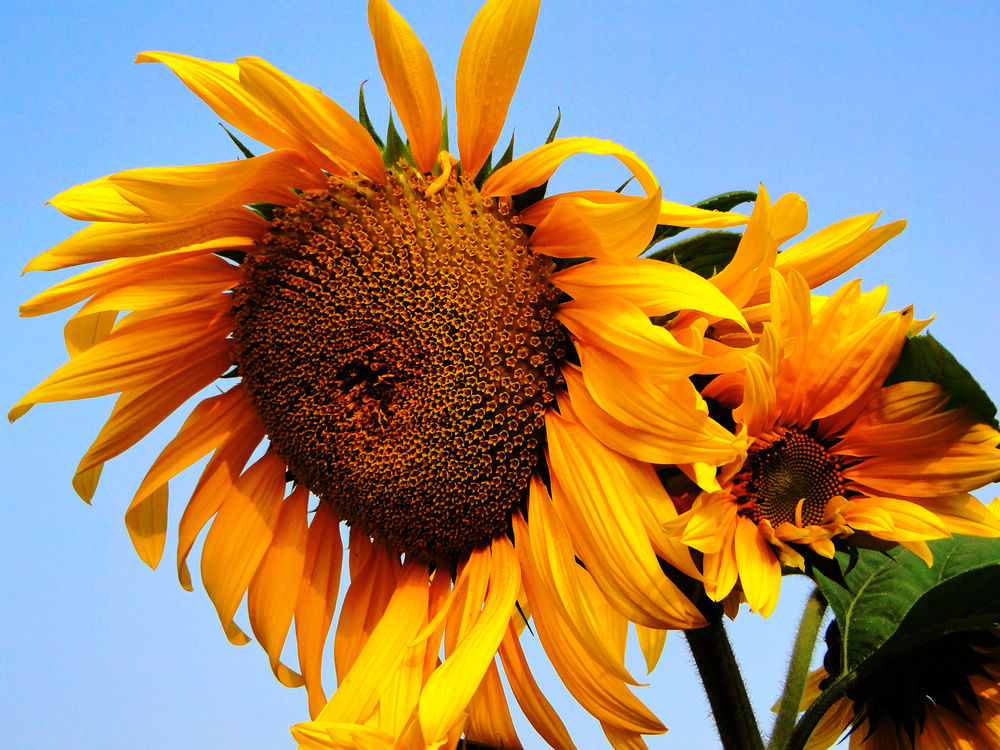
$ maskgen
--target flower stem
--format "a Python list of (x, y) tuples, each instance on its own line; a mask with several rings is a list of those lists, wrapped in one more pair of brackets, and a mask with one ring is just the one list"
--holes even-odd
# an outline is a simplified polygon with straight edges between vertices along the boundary
[(802, 616), (790, 660), (784, 690), (780, 700), (778, 713), (768, 745), (768, 750), (777, 750), (785, 748), (794, 728), (814, 649), (827, 604), (819, 590), (815, 589), (807, 601)]
[(763, 750), (764, 746), (747, 691), (721, 618), (712, 618), (705, 628), (683, 631), (697, 667), (714, 716), (723, 750)]

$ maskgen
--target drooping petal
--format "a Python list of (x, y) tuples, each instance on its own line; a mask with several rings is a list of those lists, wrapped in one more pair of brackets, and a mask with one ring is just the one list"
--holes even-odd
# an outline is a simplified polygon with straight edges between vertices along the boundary
[(640, 648), (643, 654), (648, 673), (652, 673), (658, 662), (665, 644), (665, 640), (667, 631), (662, 629), (655, 629), (636, 624), (635, 628)]
[(479, 743), (486, 746), (516, 750), (521, 750), (522, 746), (513, 724), (496, 665), (495, 659), (489, 665), (481, 683), (468, 706), (468, 719), (464, 726), (464, 735), (467, 743)]
[(295, 630), (300, 671), (308, 692), (310, 715), (316, 717), (326, 701), (321, 682), (321, 669), (324, 648), (336, 605), (341, 573), (343, 549), (340, 537), (339, 518), (329, 503), (319, 502), (307, 535), (303, 573), (295, 607)]
[(227, 637), (237, 646), (249, 640), (233, 620), (234, 615), (272, 539), (274, 527), (279, 514), (285, 483), (285, 463), (272, 450), (256, 462), (240, 477), (234, 489), (223, 502), (207, 535), (201, 557), (201, 573), (206, 592), (214, 603)]
[(563, 722), (539, 688), (531, 673), (513, 624), (509, 624), (499, 648), (499, 652), (507, 680), (516, 699), (523, 713), (542, 738), (551, 746), (557, 750), (576, 750)]
[(246, 57), (237, 60), (240, 84), (290, 124), (299, 138), (311, 148), (322, 167), (335, 174), (348, 175), (356, 170), (365, 177), (379, 183), (385, 182), (384, 169), (380, 152), (369, 134), (362, 125), (337, 104), (313, 87), (295, 80), (260, 58)]
[(125, 515), (126, 528), (137, 554), (146, 564), (155, 569), (161, 559), (165, 541), (167, 521), (168, 487), (164, 484), (145, 497), (133, 499)]
[(428, 173), (433, 169), (441, 141), (441, 100), (438, 84), (429, 55), (411, 28), (386, 0), (370, 0), (368, 7), (368, 18), (381, 72), (390, 98), (395, 106), (409, 141), (416, 165), (421, 172)]
[(456, 87), (457, 140), (464, 174), (471, 178), (476, 175), (485, 162), (502, 130), (513, 95), (531, 43), (539, 7), (539, 0), (489, 0), (478, 12), (467, 33), (458, 59)]
[(274, 530), (273, 539), (250, 584), (247, 600), (248, 614), (253, 632), (268, 656), (272, 670), (277, 678), (288, 687), (297, 687), (303, 684), (302, 677), (280, 662), (281, 652), (294, 614), (298, 592), (296, 587), (290, 583), (301, 580), (304, 568), (307, 534), (307, 512), (308, 490), (300, 484), (282, 503)]
[[(488, 559), (483, 561), (489, 568), (489, 588), (480, 614), (457, 648), (430, 677), (422, 693), (418, 710), (421, 729), (425, 743), (432, 744), (445, 737), (467, 704), (496, 653), (510, 618), (520, 586), (520, 569), (511, 544), (504, 536), (492, 540)], [(472, 552), (469, 565), (476, 556), (478, 552)]]
[(557, 139), (523, 155), (492, 173), (483, 186), (482, 193), (487, 196), (516, 195), (547, 181), (561, 164), (569, 157), (581, 153), (614, 156), (628, 168), (640, 183), (648, 196), (656, 192), (658, 185), (655, 177), (646, 164), (634, 153), (611, 141), (585, 137)]
[(549, 441), (553, 496), (558, 513), (571, 532), (575, 549), (612, 605), (631, 620), (652, 627), (696, 627), (704, 621), (699, 612), (664, 574), (627, 492), (629, 465), (620, 461), (586, 429), (565, 417), (550, 411), (546, 416), (546, 431)]

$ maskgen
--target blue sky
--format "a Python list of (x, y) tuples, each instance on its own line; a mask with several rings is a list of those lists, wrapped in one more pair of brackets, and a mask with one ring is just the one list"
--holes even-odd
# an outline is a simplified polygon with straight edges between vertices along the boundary
[[(657, 2), (581, 3), (543, 0), (536, 35), (504, 133), (515, 127), (519, 154), (541, 143), (561, 107), (561, 134), (610, 138), (637, 152), (658, 175), (666, 199), (691, 202), (728, 190), (766, 185), (772, 196), (798, 191), (810, 204), (810, 232), (849, 215), (884, 210), (883, 220), (909, 219), (906, 232), (844, 277), (863, 278), (865, 289), (888, 283), (890, 307), (916, 303), (917, 318), (939, 315), (930, 329), (994, 395), (1000, 393), (1000, 361), (994, 293), (998, 283), (996, 177), (1000, 169), (1000, 72), (992, 61), (1000, 44), (1000, 7), (993, 3), (700, 3), (673, 7)], [(287, 726), (306, 718), (305, 695), (274, 682), (258, 646), (230, 647), (203, 590), (181, 591), (169, 564), (151, 572), (134, 556), (121, 517), (144, 471), (180, 425), (176, 418), (106, 469), (93, 508), (81, 503), (69, 486), (73, 470), (111, 407), (105, 400), (38, 407), (16, 424), (0, 429), (4, 499), (0, 506), (2, 680), (0, 692), (0, 746), (40, 748), (293, 748)], [(223, 60), (254, 54), (317, 86), (352, 111), (363, 80), (374, 120), (384, 123), (388, 110), (362, 2), (15, 2), (5, 5), (0, 130), (5, 176), (0, 188), (7, 215), (0, 290), (7, 363), (0, 378), (0, 402), (10, 405), (64, 360), (60, 316), (21, 321), (16, 305), (66, 274), (18, 274), (27, 260), (81, 227), (43, 203), (66, 187), (126, 168), (221, 161), (237, 156), (214, 115), (162, 66), (131, 64), (138, 51), (161, 49)], [(718, 743), (681, 635), (672, 633), (659, 667), (639, 694), (671, 730), (650, 739), (651, 748), (711, 748)], [(809, 588), (786, 579), (778, 611), (768, 622), (744, 612), (731, 628), (756, 706), (765, 714), (777, 694), (794, 623)], [(454, 70), (463, 35), (478, 4), (399, 0), (396, 4), (429, 49), (445, 97), (453, 102)], [(598, 725), (575, 706), (532, 645), (533, 666), (582, 749), (603, 743)], [(559, 171), (555, 188), (615, 188), (624, 176), (614, 160), (580, 157)], [(172, 524), (193, 479), (173, 484)], [(524, 730), (525, 747), (538, 746), (537, 737)]]

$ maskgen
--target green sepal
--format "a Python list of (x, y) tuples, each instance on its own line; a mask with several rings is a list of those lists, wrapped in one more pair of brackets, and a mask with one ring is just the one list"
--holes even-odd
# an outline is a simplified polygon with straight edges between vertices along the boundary
[(249, 208), (269, 222), (273, 221), (275, 210), (280, 207), (276, 204), (266, 203), (250, 203), (252, 204), (247, 204)]
[(557, 132), (561, 121), (561, 108), (557, 107), (557, 117), (553, 125), (550, 130), (545, 142), (546, 145), (554, 141)]
[(224, 124), (220, 123), (220, 125), (229, 137), (247, 159), (254, 158), (254, 154), (227, 128)]
[(689, 239), (683, 240), (659, 249), (646, 257), (650, 259), (670, 262), (684, 267), (698, 274), (704, 278), (710, 278), (731, 261), (735, 254), (742, 235), (726, 231), (711, 231), (699, 234)]
[[(756, 192), (743, 190), (723, 193), (694, 204), (695, 207), (703, 209), (724, 212), (730, 211), (735, 207), (744, 203), (755, 201), (757, 196)], [(669, 225), (657, 225), (652, 239), (647, 246), (647, 250), (667, 238), (675, 236), (689, 228)]]
[(442, 117), (442, 132), (439, 151), (449, 151), (448, 113), (447, 102), (445, 102)]
[(374, 127), (367, 110), (364, 93), (364, 87), (366, 81), (361, 84), (359, 92), (359, 114), (358, 121), (366, 130), (373, 139), (380, 150), (384, 148), (383, 142)]
[(1000, 428), (996, 417), (997, 407), (967, 369), (941, 344), (929, 334), (906, 338), (898, 363), (886, 380), (885, 385), (908, 381), (930, 382), (938, 384), (950, 394), (948, 408), (967, 407), (978, 421)]
[(957, 536), (928, 542), (935, 563), (929, 568), (918, 556), (900, 547), (884, 553), (862, 548), (852, 569), (847, 570), (847, 556), (839, 552), (837, 558), (845, 568), (844, 577), (847, 588), (814, 570), (815, 580), (836, 617), (842, 638), (840, 659), (841, 677), (848, 680), (860, 678), (877, 668), (880, 663), (905, 657), (907, 653), (951, 633), (989, 629), (1000, 625), (1000, 539)]
[(477, 189), (481, 189), (486, 179), (489, 177), (493, 170), (492, 163), (492, 151), (487, 156), (486, 160), (481, 168), (474, 178), (473, 182)]
[(387, 169), (396, 165), (400, 159), (404, 159), (413, 165), (413, 159), (412, 154), (408, 146), (403, 140), (396, 128), (392, 115), (390, 112), (385, 145), (382, 154), (383, 158), (383, 162)]
[(514, 147), (514, 133), (512, 133), (510, 141), (506, 149), (499, 160), (492, 169), (493, 172), (513, 161)]

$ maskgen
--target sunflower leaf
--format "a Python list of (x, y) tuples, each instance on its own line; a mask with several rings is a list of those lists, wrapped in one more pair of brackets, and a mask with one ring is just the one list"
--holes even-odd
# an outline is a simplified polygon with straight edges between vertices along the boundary
[[(694, 204), (697, 208), (716, 211), (726, 212), (743, 203), (754, 202), (757, 196), (754, 191), (733, 191), (717, 195)], [(667, 225), (657, 225), (654, 235), (647, 248), (652, 247), (665, 239), (686, 231), (686, 227)]]
[[(886, 661), (904, 658), (915, 649), (950, 633), (984, 630), (1000, 625), (1000, 540), (956, 535), (951, 538), (928, 542), (935, 562), (929, 567), (917, 556), (901, 548), (885, 553), (861, 549), (853, 569), (844, 572), (846, 588), (818, 570), (814, 571), (816, 583), (828, 601), (838, 623), (842, 638), (840, 659), (842, 675), (864, 676)], [(848, 562), (846, 553), (838, 553), (837, 558), (845, 570)]]
[(383, 149), (384, 145), (382, 140), (374, 128), (369, 116), (366, 105), (364, 93), (364, 84), (367, 82), (362, 82), (359, 93), (359, 116), (358, 121), (367, 131), (373, 139), (380, 150)]
[(698, 274), (704, 278), (709, 278), (732, 260), (741, 239), (741, 234), (725, 231), (709, 231), (697, 235), (689, 239), (683, 240), (659, 249), (646, 257), (650, 259), (670, 262), (684, 267)]
[(930, 333), (908, 338), (905, 342), (898, 363), (886, 380), (886, 385), (907, 381), (933, 382), (950, 392), (949, 408), (968, 407), (979, 421), (1000, 429), (997, 420), (997, 408), (986, 393), (965, 367), (942, 345)]

